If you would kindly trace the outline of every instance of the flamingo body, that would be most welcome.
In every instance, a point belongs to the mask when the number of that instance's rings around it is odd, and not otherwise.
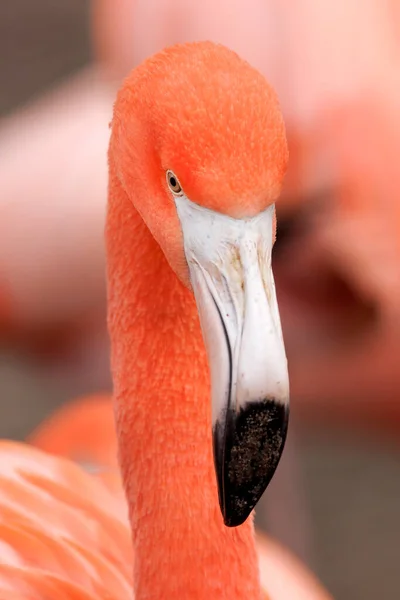
[[[103,598],[119,600],[131,597],[132,582],[131,577],[132,554],[129,529],[127,525],[126,510],[122,510],[118,498],[114,498],[101,482],[87,474],[71,461],[50,455],[25,445],[1,440],[0,447],[1,482],[0,501],[0,597],[5,599],[5,594],[13,592],[22,600],[52,600],[57,599],[91,600]]]
[[[2,440],[0,444],[0,596],[2,600],[123,600],[132,599],[132,568],[133,558],[126,504],[109,492],[103,484],[69,460],[53,456],[24,444]],[[270,600],[292,600],[294,593],[297,600],[329,600],[317,581],[287,552],[277,544],[258,535],[257,542],[262,582],[268,584]]]

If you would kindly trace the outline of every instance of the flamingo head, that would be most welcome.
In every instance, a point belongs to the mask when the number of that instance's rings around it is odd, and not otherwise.
[[[148,59],[132,72],[119,93],[115,106],[110,149],[110,158],[122,185],[162,249],[171,266],[183,283],[192,289],[196,300],[211,372],[213,445],[220,506],[226,526],[238,526],[248,517],[274,474],[284,446],[288,422],[289,392],[287,365],[271,264],[271,254],[275,236],[275,202],[280,192],[288,158],[284,124],[275,93],[261,74],[225,47],[206,42],[174,46]]]

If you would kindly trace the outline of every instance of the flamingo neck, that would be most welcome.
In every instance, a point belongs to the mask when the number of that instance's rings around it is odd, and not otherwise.
[[[258,600],[262,597],[252,523],[250,519],[240,527],[231,529],[224,526],[219,508],[212,454],[210,394],[208,367],[193,295],[177,279],[150,233],[129,201],[119,198],[119,208],[109,207],[107,231],[109,294],[109,328],[111,337],[114,396],[120,463],[129,510],[135,556],[134,581],[135,600],[190,598],[194,600]]]

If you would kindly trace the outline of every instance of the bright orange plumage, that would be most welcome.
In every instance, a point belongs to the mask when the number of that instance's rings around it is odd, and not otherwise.
[[[5,600],[7,592],[17,593],[20,600],[44,600],[65,599],[96,600],[108,598],[118,600],[130,597],[132,587],[131,574],[132,554],[129,529],[127,525],[126,512],[119,500],[111,495],[101,482],[88,475],[70,461],[54,457],[20,444],[2,441],[0,447],[0,597]]]
[[[233,52],[213,43],[191,44],[189,53],[186,45],[178,45],[147,60],[134,70],[119,93],[114,112],[112,154],[130,197],[136,196],[134,203],[139,209],[138,201],[142,191],[150,191],[150,187],[159,191],[165,180],[165,170],[170,169],[177,173],[188,197],[196,203],[235,217],[251,216],[261,211],[279,196],[288,161],[288,152],[283,119],[275,92],[262,75]],[[137,177],[135,170],[143,168],[143,190],[130,186],[130,177]],[[164,202],[158,206],[159,211],[166,210],[167,196],[164,195]],[[146,165],[131,158],[147,157]],[[153,197],[147,196],[149,208],[153,205]],[[132,144],[133,139],[141,139],[141,145]],[[162,102],[154,103],[154,98],[162,98]],[[181,85],[189,79],[191,85]]]
[[[133,558],[130,533],[125,505],[108,492],[104,485],[69,461],[58,457],[54,457],[19,443],[2,441],[0,447],[0,600],[127,600],[132,598],[132,570]],[[306,572],[296,560],[277,545],[260,537],[258,541],[262,582],[268,582],[271,600],[293,600],[294,594],[297,600],[328,600],[313,577]],[[62,435],[63,431],[56,426],[52,431]]]

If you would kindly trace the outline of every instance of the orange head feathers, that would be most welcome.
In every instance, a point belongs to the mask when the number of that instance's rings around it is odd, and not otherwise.
[[[125,189],[174,268],[182,262],[180,229],[166,179],[166,170],[171,170],[190,200],[202,206],[236,218],[250,217],[262,211],[276,200],[280,193],[288,159],[288,152],[284,124],[276,95],[263,76],[235,53],[220,45],[206,42],[177,45],[163,51],[148,59],[132,72],[119,93],[115,104],[110,152],[117,172]],[[187,276],[178,271],[178,275],[187,282]]]

